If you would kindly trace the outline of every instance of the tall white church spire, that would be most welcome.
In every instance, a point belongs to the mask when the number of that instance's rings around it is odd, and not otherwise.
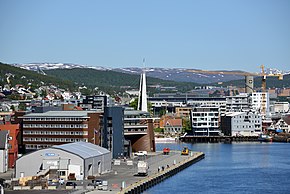
[[[140,81],[139,95],[138,100],[138,110],[145,111],[147,112],[148,111],[147,106],[147,96],[146,83],[145,66],[145,59],[143,59],[143,70],[141,74]]]

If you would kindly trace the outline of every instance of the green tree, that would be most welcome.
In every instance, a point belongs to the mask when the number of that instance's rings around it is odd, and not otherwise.
[[[183,119],[182,117],[183,123],[183,130],[184,132],[191,131],[192,130],[191,121],[190,123],[190,118],[188,117],[184,117]]]
[[[15,106],[13,105],[11,105],[10,108],[12,111],[15,111]]]
[[[129,106],[135,108],[133,109],[137,110],[138,104],[138,98],[133,98],[135,99],[130,102]]]
[[[26,104],[24,103],[20,103],[18,107],[19,110],[25,111],[26,109]]]
[[[161,109],[159,112],[159,117],[161,117],[166,114],[166,109]]]

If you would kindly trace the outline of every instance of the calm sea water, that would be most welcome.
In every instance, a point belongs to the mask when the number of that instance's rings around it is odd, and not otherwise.
[[[269,193],[290,194],[290,144],[274,143],[236,143],[228,144],[220,143],[218,144],[157,144],[157,150],[161,150],[165,147],[181,150],[183,146],[187,146],[194,151],[201,151],[205,153],[205,159],[187,168],[174,176],[151,188],[144,193],[149,194],[164,193],[168,194],[169,193],[219,193],[223,194],[228,193]]]

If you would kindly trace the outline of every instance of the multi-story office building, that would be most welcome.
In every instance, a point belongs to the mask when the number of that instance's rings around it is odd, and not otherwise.
[[[267,92],[254,92],[251,94],[252,102],[252,108],[257,111],[264,115],[269,111],[269,96]]]
[[[250,96],[246,93],[244,93],[239,95],[233,96],[227,96],[226,99],[226,112],[248,112],[251,108],[251,100]]]
[[[112,158],[116,158],[124,156],[124,124],[123,120],[124,116],[124,108],[122,107],[105,107],[104,115],[103,116],[102,133],[101,139],[102,143],[102,147],[107,148],[108,150],[112,152]]]
[[[50,111],[43,113],[31,113],[23,116],[23,145],[24,143],[27,150],[32,150],[50,147],[53,145],[59,145],[65,143],[77,142],[81,141],[94,143],[95,144],[100,145],[100,133],[95,133],[95,131],[100,130],[100,112],[90,111]]]
[[[193,135],[198,136],[215,136],[219,135],[220,132],[219,127],[219,107],[204,107],[200,106],[202,107],[196,107],[192,109],[191,116],[192,125]]]
[[[262,118],[260,114],[256,114],[251,112],[228,112],[230,113],[226,113],[226,115],[221,117],[221,127],[222,133],[227,136],[258,136],[262,131]]]
[[[205,98],[188,96],[184,95],[182,96],[171,94],[167,94],[169,95],[164,95],[156,97],[149,97],[148,100],[152,105],[152,107],[154,115],[158,115],[160,111],[164,110],[169,113],[175,113],[177,107],[189,107],[208,106],[218,106],[219,108],[220,113],[225,113],[226,111],[226,98],[222,97],[203,97]]]

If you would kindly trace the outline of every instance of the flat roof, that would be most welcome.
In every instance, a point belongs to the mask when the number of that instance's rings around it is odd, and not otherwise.
[[[25,118],[26,117],[87,117],[88,115],[88,113],[99,113],[95,111],[46,111],[48,112],[40,113],[30,113],[26,115],[22,116]]]
[[[227,111],[226,116],[232,116],[230,117],[241,115],[245,113],[246,112],[228,112]]]
[[[110,151],[104,148],[94,144],[86,142],[76,142],[74,143],[70,143],[59,145],[52,146],[51,148],[60,149],[77,155],[85,159],[110,153]]]
[[[135,110],[124,110],[124,115],[145,115],[143,114],[147,115],[150,115],[149,112],[145,111]]]

